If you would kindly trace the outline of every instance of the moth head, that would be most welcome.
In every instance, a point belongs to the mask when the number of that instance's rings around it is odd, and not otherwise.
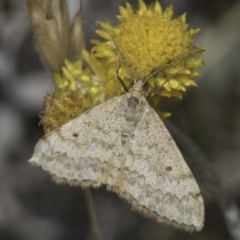
[[[145,77],[142,75],[141,74],[137,80],[133,80],[131,83],[129,92],[136,91],[143,93],[143,94],[147,92],[148,90],[148,84],[149,83],[145,82]]]

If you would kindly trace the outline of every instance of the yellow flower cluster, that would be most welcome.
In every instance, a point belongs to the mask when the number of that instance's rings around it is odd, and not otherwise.
[[[199,29],[193,29],[187,30],[186,18],[185,14],[176,19],[172,19],[173,11],[172,5],[163,11],[158,1],[147,7],[143,1],[139,0],[139,9],[136,13],[128,2],[125,8],[120,6],[120,15],[117,16],[119,20],[119,25],[114,27],[107,23],[98,23],[110,33],[117,44],[119,49],[131,68],[137,79],[141,75],[146,76],[155,70],[165,65],[171,61],[190,52],[197,51],[201,52],[201,48],[193,47],[193,36],[199,32]],[[150,79],[148,83],[149,90],[147,94],[153,92],[157,87],[162,85],[166,79],[170,80],[164,85],[164,89],[155,96],[153,100],[155,106],[159,101],[160,96],[173,97],[182,97],[182,93],[186,91],[186,88],[192,85],[196,87],[196,83],[192,80],[199,75],[197,68],[203,66],[203,61],[197,59],[198,56],[194,55],[177,64],[164,70],[164,71]],[[104,66],[105,74],[107,77],[107,81],[114,81],[114,74],[116,73],[117,63],[119,58],[118,54],[114,51],[111,37],[103,29],[96,32],[107,41],[103,41],[91,40],[94,45],[89,56],[94,56],[101,66]],[[131,84],[132,78],[128,70],[123,63],[119,70],[119,75],[127,87]],[[110,96],[116,94],[109,92]],[[91,65],[93,61],[87,62]]]
[[[84,94],[90,94],[88,95],[93,97],[92,102],[95,105],[101,102],[101,99],[105,100],[104,99],[103,95],[104,89],[104,82],[98,77],[91,74],[89,68],[87,68],[83,69],[81,61],[73,62],[71,62],[67,60],[65,60],[65,65],[62,69],[62,74],[55,74],[53,75],[55,82],[57,85],[59,89],[64,89],[63,88],[72,90],[73,91],[79,91],[79,90]]]
[[[103,39],[102,41],[96,40],[91,41],[94,45],[90,52],[83,50],[73,56],[83,56],[76,60],[76,57],[68,59],[68,54],[65,59],[65,65],[60,67],[61,71],[56,72],[52,72],[53,77],[57,86],[52,95],[48,95],[45,99],[45,110],[41,117],[41,122],[44,126],[45,132],[48,132],[60,126],[80,114],[86,109],[100,103],[105,101],[110,98],[125,93],[115,76],[118,68],[118,74],[128,89],[131,84],[133,74],[136,79],[141,76],[147,76],[156,70],[168,64],[172,61],[183,56],[189,55],[189,57],[185,57],[176,64],[167,68],[158,74],[149,79],[147,96],[164,83],[163,89],[152,98],[150,103],[155,107],[159,102],[161,96],[181,98],[187,87],[196,85],[193,79],[199,75],[197,68],[203,66],[203,61],[198,59],[199,55],[204,51],[204,49],[193,46],[193,37],[200,29],[188,29],[185,14],[177,18],[173,18],[173,7],[171,6],[163,11],[158,1],[147,7],[143,0],[139,0],[139,7],[136,12],[128,2],[125,7],[120,7],[120,13],[117,17],[120,23],[115,27],[108,23],[96,22],[103,29],[96,31]],[[71,32],[72,27],[69,27],[69,41],[76,35]],[[35,26],[40,14],[39,12],[34,20],[34,13],[32,16]],[[128,70],[126,64],[123,63],[123,58],[131,68],[132,74]],[[67,19],[66,11],[60,11],[64,14],[63,19]],[[83,62],[88,64],[89,68],[83,68]],[[80,49],[75,40],[74,45],[76,49]],[[48,19],[44,19],[44,23],[48,26]],[[76,26],[78,17],[75,17],[76,21],[72,26]],[[50,52],[46,50],[46,56],[49,56]],[[190,54],[193,52],[198,52],[198,54]],[[38,36],[36,27],[35,35]],[[50,29],[53,23],[49,23]],[[78,45],[84,46],[83,42]],[[61,22],[58,17],[56,21]],[[62,26],[67,26],[68,22]],[[117,50],[114,41],[117,45]],[[123,57],[118,56],[122,54]],[[52,66],[50,62],[48,65]]]

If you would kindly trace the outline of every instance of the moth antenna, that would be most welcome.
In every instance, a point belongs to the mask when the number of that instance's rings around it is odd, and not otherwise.
[[[128,62],[120,50],[120,49],[117,43],[111,33],[103,26],[97,21],[95,21],[95,24],[101,28],[102,30],[106,32],[111,39],[112,42],[116,51],[120,58],[123,62],[130,74],[135,84],[136,80],[136,79],[134,74]]]
[[[148,75],[146,77],[144,80],[143,84],[144,84],[151,78],[160,72],[176,64],[189,57],[190,56],[195,55],[193,54],[199,53],[204,51],[206,50],[200,49],[194,51],[181,55],[168,63],[162,66],[161,66]]]

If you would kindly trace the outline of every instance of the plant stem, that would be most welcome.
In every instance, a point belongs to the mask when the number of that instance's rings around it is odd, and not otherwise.
[[[84,191],[85,197],[87,208],[88,213],[91,226],[91,227],[94,237],[95,240],[101,240],[101,236],[99,228],[96,217],[94,209],[92,196],[91,189],[89,188],[85,188]]]

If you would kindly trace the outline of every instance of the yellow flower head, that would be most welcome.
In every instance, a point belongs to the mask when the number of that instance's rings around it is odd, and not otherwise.
[[[193,29],[187,30],[188,26],[185,21],[185,14],[176,19],[172,18],[173,12],[172,5],[163,11],[158,1],[147,7],[143,0],[139,0],[139,9],[135,12],[129,3],[126,4],[126,8],[120,6],[120,15],[118,15],[119,25],[115,27],[107,23],[97,22],[105,30],[98,30],[97,33],[106,40],[102,42],[94,40],[91,42],[95,45],[92,49],[90,56],[88,54],[88,59],[95,57],[93,61],[89,60],[89,64],[98,61],[98,65],[103,66],[106,81],[111,82],[115,82],[115,75],[119,58],[119,54],[114,47],[110,34],[114,39],[121,53],[126,60],[136,78],[142,75],[146,76],[155,70],[163,66],[177,58],[192,52],[200,52],[201,48],[193,47],[193,37],[200,29]],[[177,64],[166,69],[159,74],[153,77],[148,83],[148,94],[152,92],[164,83],[166,79],[170,80],[163,86],[163,90],[154,98],[155,105],[159,100],[159,96],[164,96],[171,97],[175,96],[181,98],[182,94],[188,86],[192,85],[197,86],[192,79],[199,75],[196,69],[202,66],[203,62],[197,59],[197,55],[192,55]],[[121,78],[127,87],[131,84],[132,78],[125,65],[121,63],[118,73]],[[112,83],[115,87],[108,94],[113,95],[121,93],[121,86]]]
[[[61,126],[66,123],[70,120],[75,118],[81,114],[84,111],[89,108],[93,105],[92,99],[89,95],[83,94],[80,89],[76,89],[72,90],[67,87],[60,89],[55,89],[51,96],[49,93],[45,98],[45,107],[44,111],[40,115],[41,120],[40,122],[44,127],[44,132],[47,133]]]

